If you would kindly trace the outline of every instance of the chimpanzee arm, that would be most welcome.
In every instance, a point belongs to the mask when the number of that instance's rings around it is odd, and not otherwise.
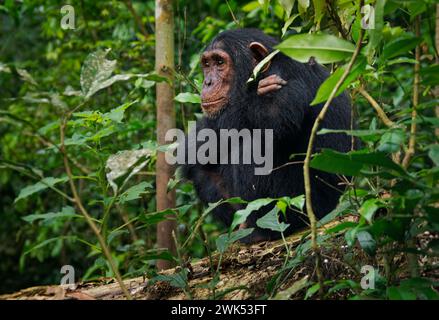
[[[248,119],[251,126],[256,129],[273,129],[275,139],[282,139],[296,134],[301,132],[305,113],[305,104],[303,94],[306,90],[301,81],[290,79],[286,85],[276,91],[265,94],[254,99],[255,103],[248,106]]]
[[[261,75],[257,85],[249,89],[252,93],[252,103],[248,107],[248,116],[249,124],[254,128],[269,129],[273,129],[275,139],[279,139],[290,138],[304,129],[303,124],[309,108],[314,108],[309,106],[321,81],[311,71],[309,66],[290,59],[285,56],[279,56],[274,59],[270,68],[266,73]]]
[[[205,165],[195,164],[193,165],[185,165],[182,167],[183,171],[183,175],[189,180],[193,181],[194,186],[198,195],[202,202],[206,204],[216,202],[222,199],[224,199],[228,196],[225,191],[225,187],[221,178],[218,172],[210,165]]]

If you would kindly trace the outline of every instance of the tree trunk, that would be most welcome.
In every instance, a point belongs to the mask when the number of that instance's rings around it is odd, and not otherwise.
[[[435,39],[435,43],[436,49],[439,53],[439,4],[437,4],[436,7],[436,22]],[[438,98],[439,96],[439,86],[436,86],[435,91],[435,97]],[[436,115],[439,119],[439,105],[435,107]],[[439,136],[439,128],[436,128],[436,136]],[[436,63],[439,63],[439,55],[437,55],[436,58]]]
[[[156,72],[160,75],[168,78],[170,83],[165,82],[157,83],[156,91],[157,111],[157,138],[160,145],[165,144],[165,134],[170,129],[175,128],[175,113],[173,101],[174,95],[173,81],[174,59],[174,33],[173,4],[173,0],[156,0],[155,18],[156,34]],[[156,193],[157,211],[161,211],[169,208],[175,207],[175,195],[174,191],[167,193],[168,180],[173,176],[173,167],[166,163],[164,152],[158,152],[156,168]],[[175,246],[172,233],[175,231],[176,225],[175,217],[171,217],[171,220],[166,220],[157,224],[157,244],[158,248],[167,248],[170,252],[175,253]],[[159,270],[166,269],[171,267],[171,261],[159,260],[157,266]]]

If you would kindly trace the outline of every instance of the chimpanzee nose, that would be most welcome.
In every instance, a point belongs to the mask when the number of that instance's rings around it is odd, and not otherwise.
[[[205,78],[204,83],[204,85],[208,87],[212,85],[212,78],[208,77],[209,78]]]

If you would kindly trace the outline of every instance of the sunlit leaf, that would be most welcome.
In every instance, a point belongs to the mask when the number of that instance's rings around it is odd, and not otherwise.
[[[347,66],[348,65],[344,65],[336,70],[335,72],[322,83],[318,90],[315,98],[311,103],[311,105],[315,105],[327,101],[334,88],[339,81],[346,70]],[[366,65],[366,59],[361,57],[357,61],[352,69],[336,93],[335,98],[339,95],[354,81],[362,74],[365,69]]]
[[[268,199],[261,198],[263,199],[258,199],[253,201],[249,203],[248,204],[245,209],[237,210],[239,211],[235,212],[232,224],[230,228],[232,230],[239,225],[245,222],[248,216],[254,211],[258,210],[263,207],[273,202],[275,200],[266,198]]]
[[[256,223],[258,227],[265,229],[267,229],[278,232],[284,232],[288,227],[290,225],[283,222],[279,222],[279,216],[278,218],[279,209],[276,205],[275,207],[262,217],[257,220]]]
[[[119,202],[122,204],[126,202],[141,198],[142,194],[146,193],[147,188],[148,189],[152,189],[154,187],[148,182],[144,181],[132,187],[131,187],[121,194],[119,198]]]
[[[181,92],[183,93],[179,93],[174,99],[176,101],[182,103],[188,103],[199,104],[201,103],[201,99],[199,94],[192,93],[188,92]]]
[[[320,63],[330,63],[342,61],[352,56],[355,49],[355,47],[352,43],[332,35],[326,34],[300,34],[296,35],[292,35],[275,47],[285,54],[294,59],[301,62],[308,62],[311,57],[313,57]]]

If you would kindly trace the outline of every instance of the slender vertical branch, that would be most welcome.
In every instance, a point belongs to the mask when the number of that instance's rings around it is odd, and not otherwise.
[[[316,119],[312,128],[309,141],[303,168],[305,186],[306,206],[308,218],[310,220],[312,248],[316,257],[316,272],[319,284],[320,284],[319,293],[321,298],[323,298],[324,292],[324,280],[321,268],[321,262],[320,249],[317,242],[317,221],[312,205],[311,185],[310,172],[310,162],[312,155],[314,143],[318,129],[326,114],[330,105],[335,97],[337,92],[349,74],[360,51],[364,33],[364,29],[361,29],[357,45],[352,57],[345,71],[333,89],[328,99],[324,105]]]
[[[60,151],[63,156],[63,161],[65,170],[68,177],[70,188],[73,195],[74,200],[81,213],[96,236],[103,252],[113,272],[120,287],[127,299],[132,299],[132,298],[123,281],[119,271],[114,261],[110,251],[93,219],[83,205],[78,193],[76,187],[74,183],[73,176],[70,166],[64,142],[65,140],[65,132],[67,124],[68,118],[69,117],[65,117],[62,122],[60,129]]]
[[[417,119],[417,108],[419,104],[420,74],[419,75],[421,60],[420,62],[421,51],[421,47],[419,43],[415,50],[415,58],[417,62],[414,66],[413,96],[412,105],[411,123],[409,143],[408,148],[402,161],[402,166],[406,169],[408,168],[411,159],[415,152],[416,145]],[[417,257],[417,255],[413,253],[408,253],[407,258],[408,264],[412,277],[416,277],[419,276],[419,267]],[[420,37],[420,28],[421,16],[417,15],[415,22],[415,32],[417,37]],[[413,248],[416,246],[416,242],[413,238],[408,241],[408,245]]]
[[[417,116],[417,107],[419,103],[419,91],[420,77],[419,73],[420,69],[420,61],[421,49],[420,45],[417,45],[415,53],[415,58],[417,62],[414,66],[414,72],[413,95],[411,121],[410,137],[409,140],[408,148],[403,159],[402,164],[403,168],[407,168],[411,159],[415,152],[416,140],[417,122],[416,124]],[[415,26],[415,32],[417,37],[420,37],[420,15],[418,15],[416,19]]]
[[[439,4],[437,4],[436,7],[436,17],[435,21],[436,25],[435,32],[435,38],[436,58],[436,63],[439,64]],[[439,85],[434,89],[434,94],[435,98],[439,98]],[[439,105],[437,105],[435,109],[436,117],[438,117],[439,119]],[[439,128],[435,128],[435,133],[439,138]]]

